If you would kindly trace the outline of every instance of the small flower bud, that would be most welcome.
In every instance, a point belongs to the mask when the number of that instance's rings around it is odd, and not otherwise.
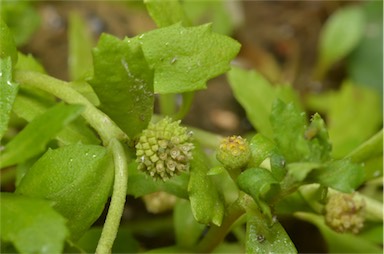
[[[251,151],[249,145],[246,140],[239,136],[231,136],[223,139],[219,147],[219,149],[216,155],[217,160],[223,164],[226,168],[231,169],[241,169],[247,165],[251,157]]]
[[[350,232],[356,234],[360,231],[364,224],[364,213],[365,203],[363,199],[353,194],[335,193],[330,196],[326,205],[325,206],[325,221],[328,226],[337,232],[342,233],[346,232]]]
[[[147,129],[143,131],[136,145],[136,160],[139,164],[138,168],[156,179],[160,179],[164,180],[168,179],[174,175],[178,174],[182,171],[188,170],[190,161],[192,157],[192,151],[195,146],[191,143],[191,135],[188,133],[186,128],[180,126],[180,121],[173,121],[167,117],[156,123],[150,123]]]

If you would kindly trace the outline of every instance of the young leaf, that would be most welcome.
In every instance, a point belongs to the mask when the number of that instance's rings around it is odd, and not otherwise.
[[[246,253],[256,253],[260,254],[273,253],[297,253],[296,248],[281,224],[276,221],[272,226],[266,221],[268,221],[259,211],[253,210],[248,209],[247,214],[247,226],[246,249]]]
[[[309,146],[310,154],[310,161],[317,162],[325,162],[331,159],[331,154],[332,146],[329,141],[328,131],[326,129],[324,121],[319,114],[315,113],[312,117],[311,122],[309,126],[305,132],[304,135],[307,140]]]
[[[79,116],[83,108],[82,106],[76,105],[67,105],[60,103],[46,111],[45,113],[37,117],[32,121],[14,138],[6,145],[4,150],[0,155],[1,167],[4,167],[22,162],[44,151],[45,148],[49,141],[57,135],[61,130],[78,116]]]
[[[275,99],[278,98],[286,102],[292,102],[299,108],[300,108],[298,99],[291,87],[281,88],[274,87],[259,73],[255,71],[247,71],[237,67],[233,67],[228,73],[229,82],[236,98],[246,111],[248,119],[257,130],[268,138],[273,138],[273,133],[270,121],[269,121],[272,105]]]
[[[280,100],[276,100],[273,106],[270,118],[272,128],[274,135],[275,141],[279,149],[286,159],[287,162],[301,161],[308,157],[310,153],[308,145],[304,135],[306,128],[306,121],[305,114],[300,112],[296,109],[292,103],[286,104]]]
[[[149,68],[145,60],[140,46],[132,40],[121,40],[108,34],[103,34],[100,39],[97,46],[93,51],[94,71],[94,76],[90,83],[98,96],[101,103],[101,109],[125,132],[132,138],[139,133],[147,126],[151,118],[153,111],[154,98],[153,93],[153,73]]]
[[[220,226],[224,215],[224,205],[219,193],[210,176],[207,175],[209,168],[207,164],[207,160],[203,151],[199,147],[195,147],[193,154],[193,160],[191,161],[190,178],[188,185],[188,189],[189,197],[192,209],[192,213],[197,221],[204,224],[209,224],[213,223],[215,225]]]
[[[0,109],[1,107],[0,116],[0,141],[7,130],[11,111],[16,96],[18,91],[19,85],[16,83],[12,82],[12,64],[11,57],[7,56],[9,57],[4,58],[0,58],[0,64],[1,68],[0,73]]]
[[[92,56],[91,51],[93,42],[91,37],[90,30],[86,25],[80,14],[73,12],[69,16],[69,29],[68,33],[69,41],[69,54],[68,59],[69,75],[71,80],[79,80],[85,77],[85,74],[89,73],[92,69]]]
[[[273,149],[274,150],[276,145],[270,140],[260,133],[255,134],[250,141],[250,147],[252,155],[251,158],[250,162],[248,163],[248,167],[259,167],[262,162],[273,153]]]
[[[365,20],[364,13],[361,7],[357,6],[348,6],[337,11],[329,18],[324,26],[320,36],[319,53],[318,73],[316,74],[320,77],[335,63],[340,60],[348,54],[355,48],[362,37],[364,30]]]
[[[15,194],[7,193],[1,193],[0,213],[1,217],[1,240],[5,242],[11,242],[20,253],[40,253],[44,254],[61,253],[63,249],[65,239],[67,238],[69,232],[65,224],[66,220],[52,208],[51,202],[39,199],[27,197]]]
[[[210,24],[194,27],[183,27],[178,23],[174,25],[154,30],[144,34],[138,37],[143,49],[144,54],[149,64],[155,70],[154,79],[154,89],[156,93],[179,93],[192,91],[206,88],[206,81],[225,72],[230,68],[229,63],[237,54],[240,48],[240,44],[231,38],[218,34],[212,32]]]
[[[164,27],[172,25],[181,21],[183,21],[183,24],[188,24],[189,22],[186,17],[183,9],[181,5],[179,0],[144,0],[147,10],[149,14],[156,23],[158,27]]]
[[[92,225],[102,212],[112,187],[114,174],[113,169],[113,163],[111,155],[104,147],[91,145],[75,144],[48,151],[33,165],[22,179],[15,192],[21,194],[28,196],[42,198],[54,201],[54,208],[68,219],[68,226],[71,232],[71,238],[76,239],[80,236]]]

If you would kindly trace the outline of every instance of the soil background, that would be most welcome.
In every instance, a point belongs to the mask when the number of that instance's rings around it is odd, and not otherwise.
[[[240,17],[241,21],[231,36],[243,44],[235,63],[250,69],[256,69],[262,73],[272,82],[289,82],[303,95],[309,92],[317,92],[336,87],[344,75],[344,68],[342,62],[330,72],[325,83],[320,83],[310,79],[317,54],[317,47],[320,29],[329,15],[339,8],[357,1],[236,1],[236,10]],[[41,26],[28,43],[21,49],[25,53],[29,53],[36,57],[43,65],[49,74],[60,79],[68,80],[67,54],[68,50],[67,36],[68,14],[73,11],[80,13],[85,19],[96,42],[101,33],[106,32],[121,38],[126,36],[130,37],[154,29],[155,25],[146,12],[141,6],[131,1],[127,3],[108,1],[41,1],[35,3],[41,17]],[[220,76],[209,81],[207,89],[196,93],[191,110],[184,120],[187,124],[209,131],[224,135],[234,135],[245,134],[253,129],[247,120],[244,111],[234,98],[225,76]],[[300,253],[314,252],[318,253],[327,251],[323,241],[316,227],[300,221],[282,218],[282,223],[298,249]],[[139,217],[148,216],[141,201],[132,199],[124,217],[125,221],[132,221]],[[164,246],[172,242],[171,237],[154,238],[148,235],[141,235],[141,239],[146,247],[155,247]]]

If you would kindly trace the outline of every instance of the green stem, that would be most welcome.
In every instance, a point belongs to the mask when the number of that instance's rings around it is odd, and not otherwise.
[[[245,212],[245,207],[244,203],[246,202],[246,195],[241,194],[237,200],[228,208],[228,211],[220,227],[213,225],[210,229],[206,235],[198,244],[195,249],[194,253],[208,253],[213,251],[223,240],[230,230],[233,225]]]
[[[179,110],[176,115],[175,119],[183,119],[185,116],[190,110],[190,108],[192,104],[195,92],[187,92],[182,94],[182,100],[183,98],[182,104]]]
[[[176,94],[161,94],[159,97],[159,105],[161,114],[164,115],[173,116],[176,111],[176,107],[175,102],[176,98]]]
[[[128,172],[127,161],[124,149],[120,142],[113,138],[110,142],[109,147],[112,151],[114,160],[115,168],[115,174],[113,192],[111,201],[106,220],[104,225],[103,230],[96,249],[96,254],[104,254],[111,253],[112,247],[117,234],[120,223],[120,221],[124,208],[125,201],[126,197],[128,177]]]
[[[98,133],[104,144],[107,145],[112,138],[116,138],[120,140],[124,140],[128,139],[125,133],[119,129],[113,121],[105,114],[99,110],[82,95],[69,86],[67,82],[59,80],[44,74],[30,71],[16,71],[14,76],[15,81],[21,84],[37,88],[45,91],[70,104],[80,104],[85,106],[85,109],[82,114],[85,119]]]
[[[124,149],[119,140],[128,140],[127,135],[105,114],[98,109],[82,95],[69,86],[67,82],[59,80],[44,74],[28,71],[15,71],[14,80],[20,84],[37,88],[47,92],[53,95],[67,103],[74,104],[82,104],[85,108],[82,115],[87,122],[97,131],[104,145],[109,147],[112,151],[115,165],[115,177],[112,197],[105,224],[104,225],[101,237],[98,244],[96,252],[101,254],[110,253],[112,248],[113,243],[116,237],[124,207],[127,188],[128,175],[127,166],[127,160]]]

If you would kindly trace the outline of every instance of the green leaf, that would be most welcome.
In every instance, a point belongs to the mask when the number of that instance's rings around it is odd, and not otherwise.
[[[103,34],[99,40],[97,47],[93,50],[94,72],[94,76],[90,83],[98,96],[101,103],[101,109],[125,132],[132,138],[139,133],[147,126],[151,118],[153,111],[154,98],[153,93],[153,73],[149,68],[145,60],[140,46],[132,40],[121,40],[110,35]]]
[[[5,146],[4,151],[0,154],[1,167],[4,167],[22,162],[44,151],[45,148],[49,141],[57,135],[61,130],[78,116],[79,116],[84,107],[77,105],[67,105],[60,103],[50,109],[43,114],[37,117],[32,121],[14,138]]]
[[[40,253],[44,254],[61,253],[63,249],[65,239],[68,235],[68,230],[65,225],[66,220],[51,207],[51,202],[39,199],[31,198],[9,193],[1,193],[0,213],[1,217],[1,240],[5,242],[11,242],[20,253]]]
[[[54,208],[68,219],[68,226],[71,232],[71,238],[76,239],[84,233],[96,220],[101,214],[110,193],[114,177],[112,156],[105,147],[91,145],[75,144],[48,151],[33,165],[22,179],[15,192],[17,193],[32,197],[36,197],[54,201]]]
[[[11,112],[14,102],[16,96],[18,91],[19,85],[16,83],[12,82],[12,62],[10,56],[5,58],[0,58],[0,64],[1,68],[0,73],[0,109],[1,107],[0,116],[0,141],[7,130]]]
[[[187,25],[189,22],[186,17],[183,9],[181,5],[179,0],[144,0],[147,10],[149,14],[156,23],[158,27],[164,27],[172,25],[179,22],[183,21],[183,24]]]
[[[333,146],[332,156],[336,158],[341,158],[345,156],[358,146],[373,135],[379,130],[382,123],[382,109],[380,105],[380,99],[377,93],[370,89],[358,87],[347,81],[343,83],[340,91],[332,91],[323,95],[318,95],[310,97],[308,102],[311,109],[322,112],[327,116],[326,119],[330,140]]]
[[[342,192],[348,192],[350,193],[357,189],[365,180],[365,173],[362,166],[357,164],[352,163],[349,159],[345,159],[341,160],[335,161],[329,163],[323,167],[313,170],[308,177],[311,180],[322,184],[325,186],[338,190]]]
[[[299,108],[300,108],[298,99],[291,87],[274,87],[259,73],[255,71],[247,71],[237,67],[233,67],[228,73],[229,82],[237,100],[245,110],[248,118],[252,125],[262,134],[269,138],[273,138],[273,133],[269,117],[270,117],[272,105],[276,98],[278,98],[286,102],[292,102]]]
[[[270,118],[271,123],[274,135],[274,139],[279,149],[286,159],[287,162],[301,161],[308,157],[310,153],[308,145],[304,135],[306,128],[306,118],[305,113],[302,113],[297,110],[292,103],[286,104],[280,100],[276,100],[273,106]]]
[[[30,122],[36,117],[43,114],[48,108],[53,106],[55,102],[49,99],[30,92],[21,90],[14,103],[13,111],[17,116],[22,118]],[[57,134],[56,139],[63,144],[71,144],[81,142],[84,144],[99,144],[100,141],[94,132],[90,128],[86,123],[83,118],[77,118],[70,123],[66,126]]]
[[[68,59],[69,75],[71,80],[79,80],[84,78],[86,74],[92,71],[92,56],[91,51],[93,44],[92,38],[90,32],[90,28],[88,28],[85,22],[79,14],[75,12],[71,12],[69,16],[69,27],[68,36],[69,40]]]
[[[300,212],[295,214],[296,217],[305,221],[307,221],[317,226],[324,237],[325,241],[326,241],[329,253],[382,253],[382,248],[371,242],[363,238],[358,235],[354,235],[349,233],[340,234],[330,229],[324,222],[324,218],[318,215],[307,213]]]
[[[17,61],[17,51],[15,43],[12,32],[10,30],[4,21],[1,16],[0,23],[0,35],[1,33],[0,42],[0,60],[5,59],[8,57],[12,58],[11,59],[12,65],[15,65]],[[0,65],[3,66],[3,64]]]
[[[24,70],[33,71],[41,73],[46,74],[46,72],[43,66],[30,54],[26,55],[20,52],[18,52],[18,60],[14,68],[16,70]]]
[[[363,35],[365,22],[364,14],[362,8],[358,6],[348,6],[338,10],[334,13],[331,16],[326,22],[320,35],[319,50],[319,60],[317,74],[320,77],[335,63],[343,58],[353,50],[358,44]]]
[[[211,177],[207,175],[209,168],[207,164],[207,159],[203,151],[195,143],[195,148],[193,154],[193,159],[191,162],[190,175],[190,179],[188,185],[188,189],[189,197],[192,209],[192,213],[197,221],[204,224],[209,224],[213,223],[215,225],[220,226],[224,215],[224,206],[223,202],[215,185]]]
[[[8,25],[13,34],[17,47],[25,44],[37,29],[40,24],[40,17],[36,10],[34,6],[32,6],[31,1],[17,0],[11,1],[2,1],[0,11],[1,17]]]
[[[88,82],[82,81],[72,81],[74,82],[70,82],[69,85],[78,92],[80,93],[86,98],[94,105],[96,106],[100,106],[100,101],[98,97],[92,87]]]
[[[206,81],[229,70],[229,63],[237,54],[240,48],[240,44],[231,38],[218,34],[212,32],[210,24],[194,27],[182,27],[179,23],[174,25],[154,30],[144,34],[138,37],[143,49],[144,54],[149,64],[154,70],[154,89],[156,93],[179,93],[193,91],[206,88]]]
[[[247,222],[246,253],[264,254],[265,253],[298,253],[293,243],[284,229],[280,223],[276,221],[272,226],[267,222],[268,220],[258,211],[249,209],[247,212]]]
[[[170,179],[166,181],[155,181],[144,173],[138,171],[138,162],[133,162],[128,165],[129,181],[127,193],[137,198],[147,194],[160,191],[164,191],[171,194],[184,199],[188,199],[188,194],[187,187],[189,179],[188,174],[182,174],[175,176]]]
[[[237,183],[240,189],[251,196],[270,222],[272,221],[272,215],[271,211],[269,207],[265,202],[276,194],[280,189],[279,181],[277,181],[269,170],[262,168],[249,168],[240,174],[237,179]]]
[[[173,211],[173,217],[175,228],[175,234],[176,242],[178,246],[186,248],[194,246],[198,241],[202,233],[206,226],[197,222],[194,218],[192,213],[191,206],[189,202],[185,200],[179,200],[176,205]]]

